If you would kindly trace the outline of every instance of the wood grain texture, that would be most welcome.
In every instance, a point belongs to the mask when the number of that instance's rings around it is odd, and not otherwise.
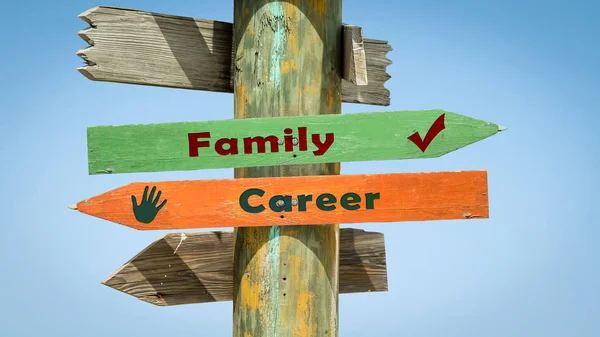
[[[266,118],[256,118],[241,120],[226,120],[138,125],[88,127],[88,161],[90,174],[95,174],[168,171],[219,168],[230,168],[382,160],[427,158],[438,157],[491,136],[504,129],[498,125],[441,110],[408,111]],[[424,138],[431,127],[440,116],[444,117],[444,129],[435,137],[423,152],[409,137],[417,132]],[[258,144],[247,139],[258,136],[265,138],[271,137],[273,143],[267,141],[264,146],[266,153],[258,153]],[[285,143],[279,145],[276,138],[284,142],[286,128],[290,129],[288,153]],[[189,134],[199,134],[210,132],[210,139],[194,136],[192,141],[188,138]],[[332,134],[331,147],[325,148],[327,134]],[[190,156],[190,143],[197,152],[197,156]],[[209,141],[206,147],[200,147],[197,142]],[[292,136],[298,140],[298,144],[292,147]],[[246,151],[245,143],[251,144],[252,151]],[[313,140],[313,135],[319,135],[318,141]],[[219,139],[224,139],[227,143],[218,143]],[[218,154],[217,148],[224,154]]]
[[[344,42],[343,47],[344,49],[343,78],[349,82],[361,86],[368,85],[367,69],[363,35],[361,27],[349,25],[344,25]]]
[[[234,0],[234,115],[236,119],[337,114],[341,113],[342,84],[341,73],[342,45],[341,0],[316,1],[310,0],[278,1],[266,0]],[[249,227],[235,229],[234,262],[233,337],[297,337],[338,336],[339,260],[339,227],[334,219],[326,218],[306,226],[280,226],[266,218],[258,222],[245,222]],[[252,167],[235,169],[235,178],[253,178],[291,176],[339,175],[340,163]],[[300,180],[309,178],[295,177]]]
[[[225,301],[231,301],[233,293],[233,232],[196,232],[192,233],[177,233],[167,234],[154,242],[126,263],[106,279],[103,284],[144,301],[155,305],[164,306]],[[340,229],[339,293],[379,292],[388,290],[384,234],[348,228]]]
[[[141,230],[196,228],[314,225],[329,221],[339,223],[388,222],[445,220],[488,217],[487,180],[487,171],[464,171],[458,172],[412,173],[361,175],[282,177],[187,181],[143,182],[132,183],[79,202],[76,207],[80,212]],[[161,192],[161,198],[168,201],[151,223],[143,223],[137,220],[132,209],[132,195],[140,200],[146,186],[156,186],[156,193]],[[326,198],[318,199],[322,194],[332,194]],[[354,197],[344,196],[348,193],[356,193]],[[284,204],[277,205],[279,198]]]
[[[77,69],[90,80],[222,92],[233,93],[232,69],[233,65],[232,36],[233,27],[231,23],[154,13],[130,9],[100,6],[91,9],[78,16],[91,26],[79,32],[79,36],[89,43],[90,47],[78,51],[77,55],[83,58],[86,65]],[[385,55],[393,49],[386,41],[369,39],[364,39],[364,51],[369,79],[369,85],[358,85],[345,80],[342,81],[342,100],[346,102],[388,106],[390,102],[390,91],[383,86],[390,76],[385,69],[392,63]],[[294,64],[286,64],[282,67],[294,68]]]

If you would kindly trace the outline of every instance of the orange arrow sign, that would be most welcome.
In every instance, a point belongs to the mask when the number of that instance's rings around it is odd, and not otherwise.
[[[465,171],[456,172],[325,176],[316,176],[189,181],[172,181],[152,183],[133,183],[83,201],[71,207],[87,214],[141,230],[164,230],[190,228],[237,227],[248,226],[273,226],[348,223],[414,221],[488,218],[487,171]]]

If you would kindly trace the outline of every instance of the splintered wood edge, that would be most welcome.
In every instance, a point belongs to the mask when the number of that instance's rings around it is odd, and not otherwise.
[[[87,23],[90,26],[78,32],[78,36],[86,42],[89,46],[85,48],[81,49],[76,52],[76,55],[83,59],[85,66],[76,69],[84,76],[90,80],[95,81],[96,79],[88,69],[88,67],[92,67],[96,64],[87,58],[86,51],[94,47],[94,41],[86,34],[90,31],[97,28],[97,27],[90,17],[90,14],[100,9],[102,6],[96,6],[96,7],[89,9],[78,15],[78,19],[79,18]]]
[[[95,7],[94,7],[85,11],[78,15],[78,19],[79,18],[86,22],[91,26],[89,27],[94,27],[94,24],[89,17],[89,16],[92,12],[96,11],[102,7],[103,6],[97,6]]]

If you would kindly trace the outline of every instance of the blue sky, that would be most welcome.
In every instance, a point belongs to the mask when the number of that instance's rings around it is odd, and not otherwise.
[[[363,27],[365,37],[388,40],[394,50],[388,54],[392,103],[388,108],[344,103],[343,113],[439,108],[507,126],[507,131],[437,159],[374,162],[342,163],[342,174],[488,170],[490,220],[367,224],[351,226],[386,233],[389,292],[339,296],[340,336],[457,336],[561,336],[600,336],[600,230],[595,209],[600,201],[598,166],[600,86],[599,2],[587,1],[369,1],[344,1],[343,21]],[[159,336],[184,334],[199,336],[232,336],[232,302],[168,307],[155,307],[100,284],[108,275],[166,231],[141,232],[68,210],[67,205],[134,181],[233,178],[233,169],[96,176],[87,176],[86,131],[87,126],[225,119],[233,118],[233,95],[89,81],[75,70],[83,63],[74,53],[87,45],[76,33],[87,26],[76,15],[99,4],[232,22],[233,1],[120,1],[105,2],[83,1],[23,1],[6,3],[0,27],[2,98],[0,105],[0,201],[4,210],[1,252],[3,303],[0,316],[4,336]]]

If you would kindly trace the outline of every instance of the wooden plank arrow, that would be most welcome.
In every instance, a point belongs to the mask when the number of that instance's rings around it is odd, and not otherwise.
[[[90,80],[187,89],[233,93],[232,70],[234,64],[233,60],[232,23],[147,12],[138,10],[101,6],[90,9],[78,16],[91,26],[78,33],[91,46],[76,52],[86,62],[86,66],[77,69]],[[381,105],[390,105],[390,91],[384,87],[385,82],[391,78],[385,69],[392,63],[386,56],[392,49],[387,41],[368,39],[364,39],[364,52],[355,49],[343,59],[346,66],[362,67],[364,61],[368,75],[368,86],[366,82],[366,74],[355,68],[359,73],[352,77],[352,73],[345,73],[347,79],[342,80],[342,102]],[[348,34],[355,34],[356,29],[349,25],[343,25]],[[352,42],[358,42],[363,38],[355,36]],[[293,64],[289,68],[295,70]]]
[[[233,292],[233,232],[196,232],[194,233],[175,233],[167,234],[150,245],[107,278],[103,284],[152,304],[163,306],[224,301],[231,301]],[[388,291],[385,247],[383,234],[348,228],[341,228],[340,232],[339,293],[353,293],[383,291]],[[281,236],[282,240],[289,240],[290,236]]]
[[[133,183],[83,201],[71,207],[83,213],[141,230],[195,228],[307,225],[316,224],[415,221],[488,218],[487,171],[453,172],[325,176],[309,176],[189,181],[172,181],[153,183]]]
[[[90,174],[144,172],[247,167],[360,161],[425,158],[438,157],[493,135],[505,128],[498,125],[441,110],[386,112],[331,115],[285,117],[252,119],[170,123],[142,125],[88,127],[88,166]]]

